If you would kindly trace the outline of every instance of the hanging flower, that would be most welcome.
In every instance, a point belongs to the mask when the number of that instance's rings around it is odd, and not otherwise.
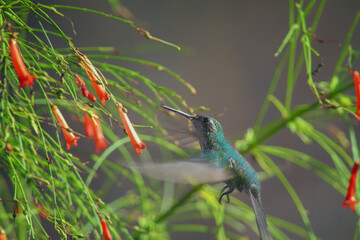
[[[105,240],[112,240],[112,237],[106,222],[105,219],[101,218],[101,225],[103,233],[104,239]]]
[[[344,201],[342,206],[345,207],[350,207],[351,210],[355,211],[355,205],[358,204],[358,201],[356,201],[355,196],[355,192],[357,179],[357,175],[359,167],[359,160],[355,162],[352,170],[350,179],[347,192],[347,195]]]
[[[94,135],[94,126],[93,128],[94,123],[92,119],[87,112],[86,114],[85,112],[84,123],[84,128],[85,136],[89,137],[93,137]]]
[[[89,137],[94,137],[95,147],[95,153],[97,154],[101,151],[106,149],[108,145],[107,141],[105,139],[98,116],[93,112],[93,118],[91,118],[87,112],[85,115],[84,123],[85,131],[85,135]]]
[[[95,153],[97,154],[101,151],[106,149],[108,145],[108,144],[104,137],[100,122],[98,117],[96,116],[94,117],[96,124],[96,126],[94,123],[94,133],[95,149]]]
[[[109,99],[110,96],[109,95],[106,91],[104,87],[99,79],[100,78],[96,70],[86,56],[83,56],[81,63],[80,63],[83,67],[87,73],[94,88],[100,100],[104,107],[105,105],[105,101]]]
[[[30,74],[27,69],[21,56],[16,39],[16,35],[13,35],[11,40],[9,44],[10,48],[10,54],[13,64],[15,71],[18,76],[19,80],[19,87],[22,88],[25,86],[33,86],[34,84],[33,80],[36,79],[36,76]]]
[[[131,123],[127,115],[126,110],[121,103],[118,103],[116,107],[117,107],[120,116],[127,134],[128,134],[129,137],[131,142],[135,149],[138,154],[141,154],[141,149],[145,149],[146,147],[145,143],[142,142],[138,136]]]
[[[357,112],[356,110],[357,120],[359,120],[360,122],[360,76],[358,71],[353,71],[351,70],[354,82],[355,89],[356,95],[356,100]]]
[[[65,139],[67,144],[66,148],[69,150],[71,145],[76,146],[77,146],[77,141],[79,138],[80,137],[76,137],[72,132],[63,116],[60,111],[56,105],[52,105],[51,107],[52,111],[56,118],[59,124],[63,131]]]
[[[107,93],[104,85],[105,79],[101,77],[99,73],[90,61],[85,54],[81,53],[79,50],[75,50],[75,55],[79,58],[79,62],[80,64],[87,73],[96,92],[103,106],[105,106],[105,101],[109,99],[110,97],[111,96]]]
[[[92,84],[103,106],[105,106],[105,100],[108,100],[109,98],[109,96],[106,91],[102,84],[98,84],[96,77],[93,72],[87,69],[88,70],[86,70],[90,78]]]

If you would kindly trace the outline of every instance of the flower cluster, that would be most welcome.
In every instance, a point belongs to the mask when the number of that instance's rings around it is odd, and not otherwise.
[[[15,34],[14,33],[9,43],[10,53],[14,68],[19,80],[19,87],[22,88],[25,86],[33,86],[36,76],[30,74],[27,70],[19,50]],[[85,136],[94,138],[95,146],[95,154],[107,148],[108,144],[104,137],[99,118],[94,111],[87,111],[84,118]],[[105,101],[110,99],[110,95],[107,93],[99,73],[86,56],[80,52],[76,52],[76,55],[80,58],[79,62],[88,75],[93,86],[103,106],[105,106]],[[145,148],[146,146],[139,138],[134,129],[126,113],[126,109],[120,104],[116,104],[126,132],[137,153],[141,155],[141,150]],[[66,143],[66,148],[69,150],[71,146],[77,146],[77,141],[80,137],[76,137],[57,106],[51,103],[51,109],[59,125],[63,131]],[[92,102],[94,102],[98,99],[86,88],[86,85],[82,78],[74,74],[76,84],[77,84],[81,91],[82,95]]]

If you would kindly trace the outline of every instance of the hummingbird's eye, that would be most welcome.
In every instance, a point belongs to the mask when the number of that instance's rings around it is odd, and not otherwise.
[[[210,122],[210,118],[206,117],[204,119],[203,117],[203,122],[207,122],[206,123]]]

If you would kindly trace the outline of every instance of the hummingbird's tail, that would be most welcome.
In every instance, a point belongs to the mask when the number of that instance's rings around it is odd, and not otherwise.
[[[251,190],[249,189],[247,193],[249,195],[253,208],[256,218],[256,220],[260,235],[260,239],[263,240],[273,240],[268,230],[266,219],[266,217],[262,202],[259,196],[254,196]]]

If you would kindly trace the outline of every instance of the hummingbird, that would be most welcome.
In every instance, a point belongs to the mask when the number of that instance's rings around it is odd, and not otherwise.
[[[215,183],[224,182],[226,185],[222,190],[218,199],[220,204],[225,195],[229,203],[229,195],[236,189],[241,192],[245,192],[249,196],[255,215],[260,237],[263,240],[273,240],[268,230],[264,208],[260,196],[260,181],[255,171],[246,159],[235,150],[225,139],[220,123],[211,117],[200,115],[194,116],[162,104],[162,108],[175,113],[191,121],[197,135],[201,148],[201,154],[196,158],[184,161],[177,161],[173,163],[148,164],[135,167],[143,174],[157,179],[181,183]]]

